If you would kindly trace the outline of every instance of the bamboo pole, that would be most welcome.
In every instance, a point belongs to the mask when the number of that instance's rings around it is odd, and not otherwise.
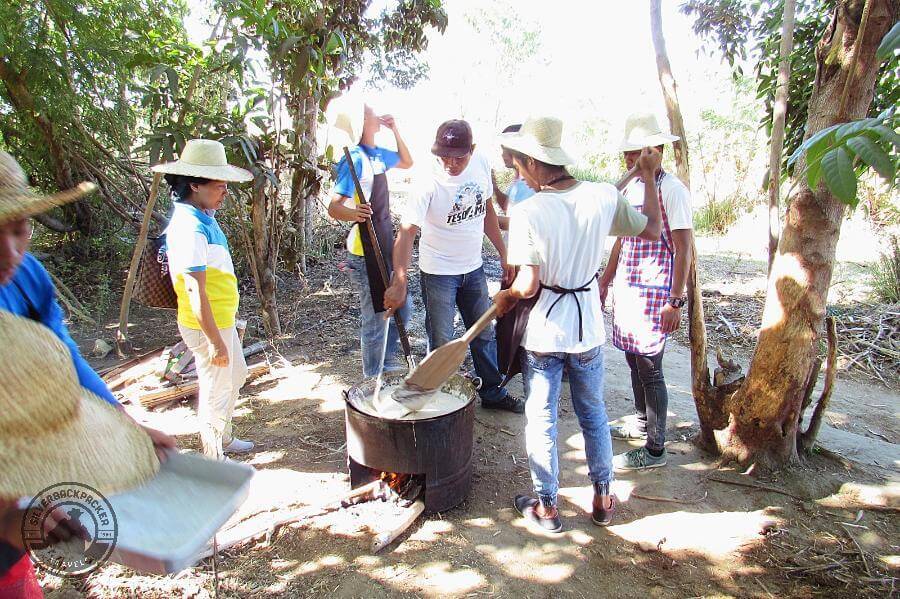
[[[148,201],[144,211],[140,229],[131,260],[123,294],[119,317],[119,325],[116,337],[116,344],[117,352],[120,357],[126,357],[132,353],[132,348],[127,333],[130,308],[138,266],[147,241],[150,223],[157,198],[162,174],[154,173]]]

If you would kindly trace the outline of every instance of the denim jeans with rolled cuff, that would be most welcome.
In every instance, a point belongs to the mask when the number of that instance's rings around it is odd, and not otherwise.
[[[454,322],[457,309],[461,315],[466,328],[471,327],[492,305],[483,268],[461,275],[435,275],[422,272],[420,277],[425,313],[425,322],[429,352],[455,339]],[[507,391],[499,387],[502,381],[497,362],[497,346],[493,324],[489,324],[470,344],[470,350],[477,376],[483,381],[479,394],[482,400],[490,402],[502,399],[507,395]]]
[[[558,407],[561,394],[563,367],[568,371],[568,381],[574,410],[583,434],[589,477],[596,490],[601,483],[609,483],[613,481],[612,458],[612,444],[603,393],[604,371],[604,358],[602,345],[582,353],[540,353],[529,351],[524,352],[522,368],[526,399],[526,443],[534,490],[544,505],[556,505],[559,483],[559,468],[557,444],[558,424]]]
[[[349,275],[359,298],[360,306],[360,341],[363,365],[363,376],[368,377],[377,376],[382,366],[381,360],[384,343],[385,320],[382,312],[376,313],[373,306],[364,258],[349,253],[346,262],[350,270]],[[406,365],[400,352],[399,333],[392,317],[388,330],[387,346],[384,357],[384,369],[404,369]],[[408,329],[410,312],[409,297],[406,303],[398,312]]]
[[[648,356],[626,352],[625,357],[630,368],[637,420],[637,428],[647,433],[646,449],[656,452],[663,451],[665,444],[666,421],[668,400],[667,389],[662,368],[664,349],[654,355]]]

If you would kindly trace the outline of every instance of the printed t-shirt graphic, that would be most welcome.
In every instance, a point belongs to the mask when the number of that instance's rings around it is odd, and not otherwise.
[[[166,248],[171,276],[178,301],[177,322],[188,328],[199,330],[200,325],[192,310],[185,285],[185,275],[190,272],[206,271],[206,291],[217,328],[223,329],[234,326],[239,299],[237,283],[226,237],[215,219],[192,205],[182,202],[175,202],[173,215],[166,230]]]
[[[420,227],[421,235],[419,247],[420,269],[428,274],[445,275],[465,274],[481,268],[485,213],[492,195],[491,168],[487,158],[479,153],[474,153],[465,169],[459,175],[450,176],[437,163],[433,174],[410,199],[402,216],[402,222]]]
[[[358,177],[367,201],[373,206],[373,220],[382,250],[388,253],[387,247],[393,244],[393,231],[390,224],[389,200],[386,182],[382,185],[375,186],[376,177],[385,175],[386,171],[396,166],[400,159],[398,153],[379,147],[368,146],[360,144],[349,149],[355,171]],[[332,193],[352,199],[352,206],[360,203],[350,171],[345,157],[338,162],[335,171],[335,182]],[[363,246],[358,226],[353,226],[348,236],[346,247],[351,254],[363,257]]]

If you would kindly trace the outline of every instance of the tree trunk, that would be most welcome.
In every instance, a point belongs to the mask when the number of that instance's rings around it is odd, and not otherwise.
[[[691,248],[691,262],[689,267],[687,284],[688,304],[688,331],[691,351],[692,391],[701,424],[700,444],[709,447],[714,446],[714,439],[711,432],[715,425],[725,426],[721,416],[724,399],[721,392],[711,385],[707,355],[707,341],[702,294],[697,272],[697,253],[692,237]],[[674,146],[677,174],[684,184],[690,189],[690,174],[687,138],[677,94],[677,87],[668,57],[662,27],[661,0],[651,0],[650,9],[652,38],[655,50],[659,78],[672,133],[682,138]]]
[[[317,151],[315,132],[318,113],[318,102],[312,97],[306,97],[296,102],[293,117],[294,129],[296,133],[294,152],[296,161],[291,180],[290,222],[294,231],[289,250],[290,257],[289,262],[299,267],[301,272],[305,273],[307,268],[307,260],[316,212],[316,201],[320,188],[320,183],[316,161]]]
[[[801,403],[810,378],[826,308],[827,293],[831,280],[836,247],[845,206],[821,184],[817,189],[809,189],[803,176],[786,212],[784,230],[770,274],[760,336],[745,383],[725,404],[728,425],[715,433],[717,447],[725,458],[744,464],[755,462],[771,467],[797,460],[797,438]],[[806,130],[806,138],[827,127],[844,121],[865,117],[872,101],[879,63],[874,55],[878,44],[900,15],[900,0],[870,0],[870,17],[864,39],[857,39],[864,1],[843,0],[836,6],[834,17],[816,47],[817,71],[810,101]],[[838,113],[845,84],[849,90],[843,115]],[[855,71],[850,67],[855,52],[857,56]],[[796,171],[801,174],[805,165],[802,160]]]
[[[779,216],[780,206],[779,197],[781,181],[781,167],[790,77],[790,57],[793,47],[793,33],[795,17],[795,0],[784,0],[782,36],[780,47],[780,58],[773,114],[770,153],[768,194],[769,204],[769,253],[768,266],[770,272],[778,244],[780,227]]]
[[[251,219],[253,239],[254,264],[257,272],[257,283],[264,329],[271,338],[281,334],[281,326],[277,309],[275,272],[276,268],[276,255],[271,246],[270,210],[274,210],[278,207],[271,205],[272,201],[266,193],[267,184],[255,185],[252,193],[251,214]]]
[[[661,0],[650,0],[650,20],[652,37],[655,50],[659,78],[663,93],[672,134],[679,136],[680,140],[673,143],[678,177],[690,189],[690,176],[687,140],[677,95],[677,85],[671,70],[662,28],[661,5]]]

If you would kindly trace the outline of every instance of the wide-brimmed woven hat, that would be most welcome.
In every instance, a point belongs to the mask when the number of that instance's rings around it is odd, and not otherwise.
[[[216,140],[202,139],[192,139],[187,142],[177,161],[156,165],[151,168],[155,172],[204,178],[212,180],[231,182],[244,182],[252,180],[253,176],[250,171],[228,164],[224,146]]]
[[[355,94],[347,94],[330,101],[325,115],[326,121],[325,142],[323,147],[331,146],[333,155],[337,159],[343,156],[341,151],[344,146],[349,147],[356,146],[360,140],[365,119],[365,104],[361,98]]]
[[[16,160],[8,152],[0,151],[0,224],[19,219],[36,215],[55,207],[75,201],[96,189],[96,185],[88,182],[82,183],[74,188],[50,195],[42,195],[31,190],[28,186],[26,175]]]
[[[561,166],[572,164],[576,161],[561,146],[563,123],[559,118],[543,116],[541,117],[529,117],[522,125],[518,133],[501,134],[500,141],[502,146],[522,153],[544,163]]]
[[[640,150],[646,147],[654,147],[680,140],[680,137],[671,134],[663,130],[655,116],[649,113],[637,113],[629,116],[626,120],[624,137],[618,151],[626,152]]]
[[[69,348],[48,328],[32,320],[0,310],[0,344],[4,354],[0,367],[0,500],[36,496],[43,490],[58,483],[82,483],[107,494],[138,486],[157,472],[159,463],[149,436],[119,410],[80,386]]]

